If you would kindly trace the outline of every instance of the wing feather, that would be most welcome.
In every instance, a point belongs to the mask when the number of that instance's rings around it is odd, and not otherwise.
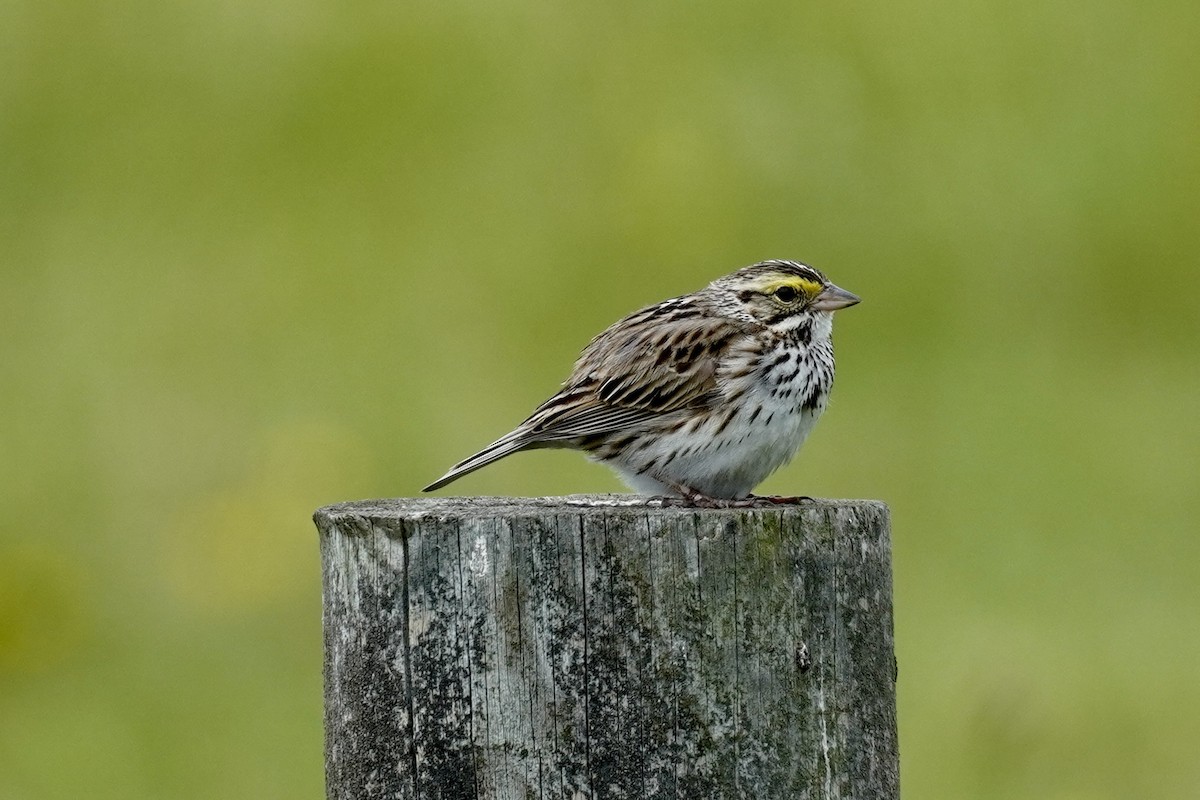
[[[592,340],[580,356],[571,375],[560,390],[512,432],[452,467],[446,474],[423,490],[432,491],[495,461],[522,450],[544,447],[571,446],[574,440],[603,437],[641,428],[662,417],[709,405],[720,396],[716,381],[720,360],[733,340],[750,332],[751,324],[719,315],[690,295],[645,308],[615,323]]]
[[[708,405],[719,394],[716,380],[719,363],[731,340],[748,332],[748,324],[711,313],[692,298],[676,298],[629,315],[600,334],[584,349],[562,390],[536,410],[523,425],[533,439],[558,440],[615,433],[644,425],[654,418]]]

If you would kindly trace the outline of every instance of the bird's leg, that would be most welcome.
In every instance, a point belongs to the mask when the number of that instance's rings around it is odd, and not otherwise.
[[[683,484],[657,477],[654,478],[676,494],[670,495],[653,496],[647,499],[647,502],[664,506],[679,506],[703,508],[719,508],[724,507],[723,503],[729,502],[705,495]]]
[[[706,495],[682,484],[674,486],[688,504],[700,508],[723,508],[728,501]]]
[[[799,498],[777,497],[759,497],[751,494],[744,498],[717,498],[706,495],[680,483],[661,481],[677,493],[678,497],[665,496],[650,498],[662,505],[678,505],[699,508],[721,509],[762,507],[764,503],[779,504],[798,502]]]
[[[663,506],[675,506],[699,508],[728,508],[729,504],[737,501],[713,498],[683,487],[671,486],[677,490],[678,495],[660,495],[647,498],[647,503]]]
[[[739,508],[766,508],[783,505],[797,505],[814,502],[813,498],[808,496],[781,496],[777,495],[767,496],[750,495],[744,498],[716,498],[705,495],[682,485],[671,484],[671,488],[678,492],[678,496],[657,496],[648,498],[647,502],[665,506],[681,506],[699,508],[724,509]]]

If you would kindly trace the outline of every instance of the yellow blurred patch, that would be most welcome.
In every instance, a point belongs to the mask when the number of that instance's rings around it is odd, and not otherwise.
[[[0,547],[0,673],[9,672],[34,673],[55,665],[80,646],[88,627],[85,576],[83,567],[48,542],[23,541],[13,545]]]
[[[187,605],[213,614],[280,604],[318,592],[319,560],[317,540],[309,515],[319,505],[352,496],[370,472],[371,453],[359,436],[329,421],[300,420],[283,425],[266,434],[242,479],[194,501],[178,513],[163,539],[163,573],[170,593]]]

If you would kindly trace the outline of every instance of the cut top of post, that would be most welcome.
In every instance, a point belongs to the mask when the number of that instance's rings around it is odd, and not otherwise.
[[[710,509],[662,502],[650,497],[626,494],[578,494],[561,496],[521,497],[480,496],[373,499],[344,502],[321,507],[314,515],[315,521],[383,520],[437,518],[490,518],[533,515],[550,513],[583,515],[621,511],[666,516],[701,514],[710,515],[735,515],[750,512],[776,512],[784,514],[802,514],[806,512],[853,511],[857,510],[875,514],[886,514],[887,506],[882,501],[862,499],[803,499],[792,502],[725,509]]]

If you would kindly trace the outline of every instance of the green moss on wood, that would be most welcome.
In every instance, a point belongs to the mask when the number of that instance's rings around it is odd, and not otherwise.
[[[579,793],[596,797],[895,797],[897,784],[887,508],[868,501],[824,501],[779,509],[712,511],[630,505],[625,498],[561,500],[478,499],[377,502],[337,506],[319,511],[326,593],[327,754],[330,797],[555,797]]]

